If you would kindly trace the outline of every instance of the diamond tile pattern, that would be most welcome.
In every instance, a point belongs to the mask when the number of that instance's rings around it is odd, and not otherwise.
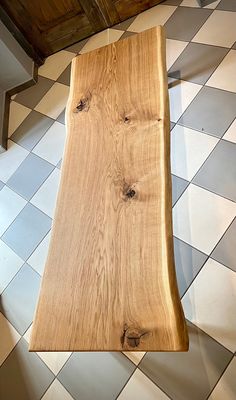
[[[19,126],[11,137],[11,140],[28,150],[31,151],[44,135],[51,125],[53,124],[54,120],[42,114],[35,111],[31,111],[29,115],[25,119],[20,126]]]
[[[183,125],[221,138],[235,118],[236,98],[236,94],[230,92],[204,86],[178,121]]]
[[[177,79],[181,79],[195,83],[201,84],[205,84],[208,79],[213,72],[218,66],[225,56],[227,54],[228,50],[224,48],[215,46],[205,45],[197,43],[189,43],[185,48],[177,60],[172,66],[168,74],[169,76]],[[210,78],[209,83],[210,86],[215,86],[210,84],[211,80]]]
[[[236,93],[236,83],[234,78],[235,76],[236,53],[236,50],[231,50],[224,59],[210,78],[207,83],[208,86],[210,86],[225,90],[231,91],[235,93]]]
[[[181,298],[187,289],[191,284],[198,273],[206,261],[207,259],[207,255],[197,250],[181,240],[174,238],[174,243],[175,265],[178,285],[179,291]]]
[[[178,7],[171,17],[168,20],[165,25],[167,38],[185,41],[190,41],[205,22],[211,13],[211,11],[206,9],[202,9],[183,7]]]
[[[204,267],[200,272],[188,291],[184,296],[182,301],[186,318],[187,318],[234,353],[236,350],[236,320],[235,315],[236,293],[235,289],[236,285],[236,276],[235,272],[223,266],[214,260],[208,258],[208,260]]]
[[[172,131],[171,136],[171,168],[173,174],[189,181],[193,178],[203,163],[212,151],[216,145],[218,141],[217,139],[209,135],[206,135],[202,133],[176,124]]]
[[[58,376],[59,381],[63,384],[72,396],[77,400],[91,400],[95,398],[98,400],[115,400],[117,396],[131,375],[135,368],[134,364],[125,357],[122,353],[100,352],[95,353],[93,352],[84,352],[82,353],[74,353],[70,358],[65,366],[61,371]],[[91,385],[91,375],[93,381]],[[83,385],[79,384],[83,381]]]
[[[39,188],[52,171],[54,166],[41,158],[33,154],[29,154],[16,171],[7,182],[8,187],[9,187],[17,193],[27,200],[29,200]]]
[[[203,43],[206,44],[225,47],[230,47],[234,44],[236,35],[235,12],[230,12],[215,10],[213,12],[205,23],[197,33],[193,39],[193,42]]]
[[[51,227],[51,220],[46,214],[42,213],[39,209],[28,203],[16,218],[14,221],[6,231],[2,237],[2,240],[18,254],[22,259],[26,260],[32,253],[43,238],[49,231]]]
[[[0,389],[4,400],[11,400],[15,399],[20,400],[39,400],[47,389],[54,379],[54,375],[52,373],[45,365],[36,354],[28,352],[28,346],[24,339],[22,338],[7,359],[0,369]],[[14,378],[14,385],[13,382],[13,376]]]
[[[40,276],[29,266],[26,263],[20,270],[16,276],[10,283],[1,296],[0,312],[5,316],[22,336],[26,330],[32,322],[34,310],[37,298],[39,288],[40,280]]]
[[[53,80],[45,78],[39,75],[37,85],[32,86],[16,95],[15,100],[14,98],[15,102],[22,104],[22,105],[32,109],[36,106],[41,99],[47,92],[50,89],[54,82]]]
[[[14,96],[10,109],[9,134],[10,138],[7,152],[0,154],[0,398],[6,400],[134,400],[223,400],[234,400],[236,363],[233,354],[236,349],[235,300],[236,284],[236,173],[235,169],[236,151],[236,89],[235,85],[236,57],[236,0],[201,0],[202,8],[197,0],[166,0],[157,6],[77,43],[49,57],[39,71],[38,84]],[[44,269],[50,237],[50,231],[66,134],[65,125],[65,108],[69,92],[71,59],[76,55],[133,35],[158,24],[164,25],[167,33],[166,52],[170,96],[172,165],[172,192],[175,262],[179,291],[189,323],[190,349],[188,353],[148,353],[142,352],[108,353],[28,353],[28,344],[40,281]]]
[[[222,140],[215,148],[199,171],[193,181],[194,183],[226,198],[236,201],[236,185],[232,185],[232,182],[236,182],[236,164],[235,160],[236,144],[232,143]]]
[[[210,254],[236,215],[236,204],[209,191],[192,184],[191,183],[175,205],[173,211],[173,224],[175,236],[191,245],[206,254]]]
[[[236,272],[236,250],[235,252],[236,246],[236,220],[234,220],[214,250],[212,254],[212,258],[227,266]]]
[[[188,181],[174,175],[172,175],[172,206],[175,204],[184,191],[188,185],[189,183]]]
[[[210,393],[220,376],[232,358],[232,354],[222,346],[195,326],[189,323],[189,331],[190,347],[188,352],[184,353],[147,353],[141,362],[139,368],[168,395],[173,399],[182,400],[182,399],[201,400],[205,400]]]

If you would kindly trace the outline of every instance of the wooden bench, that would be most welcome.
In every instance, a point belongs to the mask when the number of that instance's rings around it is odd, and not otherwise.
[[[67,111],[67,135],[61,179],[49,250],[30,342],[30,351],[185,351],[188,347],[188,335],[177,288],[173,254],[171,194],[169,110],[165,56],[165,38],[161,27],[157,27],[75,58],[72,63],[71,85]]]

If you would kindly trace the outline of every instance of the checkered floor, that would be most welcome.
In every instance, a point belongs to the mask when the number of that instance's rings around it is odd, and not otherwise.
[[[196,0],[168,0],[163,3],[111,29],[103,31],[48,58],[39,71],[38,84],[15,96],[10,106],[9,150],[0,156],[0,363],[0,396],[2,400],[113,400],[168,400],[232,400],[236,399],[236,296],[236,78],[236,0],[218,0],[200,9]],[[36,353],[29,353],[27,349],[33,315],[49,241],[56,195],[60,178],[60,166],[65,138],[64,111],[69,90],[70,63],[75,54],[85,52],[159,24],[165,25],[167,36],[167,58],[172,129],[171,140],[173,191],[173,212],[175,257],[179,288],[186,317],[189,321],[190,349],[188,353]]]

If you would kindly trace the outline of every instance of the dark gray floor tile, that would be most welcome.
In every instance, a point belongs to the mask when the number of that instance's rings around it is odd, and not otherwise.
[[[115,29],[124,31],[127,30],[136,17],[136,16],[129,18],[122,22],[111,27]]]
[[[174,128],[175,124],[174,122],[170,121],[170,130],[172,130]]]
[[[178,287],[181,298],[185,292],[192,282],[200,270],[207,259],[207,255],[193,248],[186,243],[174,237],[174,245],[175,265],[177,277]]]
[[[172,175],[172,206],[174,206],[174,205],[180,197],[188,185],[189,183],[188,181],[174,175]]]
[[[211,134],[217,137],[222,137],[235,118],[236,102],[236,93],[229,92],[209,87],[203,87],[179,120],[179,123],[187,127]]]
[[[65,108],[59,116],[58,115],[57,121],[63,124],[65,124]]]
[[[44,135],[51,125],[53,124],[54,120],[42,114],[35,111],[31,111],[31,112],[26,118],[20,126],[19,126],[11,137],[11,141],[12,140],[28,150],[31,151],[39,141]]]
[[[71,68],[71,62],[67,67],[62,73],[57,80],[57,82],[58,82],[65,85],[70,86],[70,82]]]
[[[59,374],[58,378],[72,396],[77,400],[111,400],[116,399],[120,391],[127,381],[133,372],[135,368],[134,364],[130,361],[122,353],[104,352],[99,353],[91,352],[84,352],[82,353],[74,353],[70,358]]]
[[[210,337],[193,325],[189,323],[188,325],[190,342],[190,348],[188,352],[177,353],[155,352],[146,354],[139,365],[139,368],[161,388],[171,398],[175,400],[205,400],[210,393],[222,373],[232,358],[232,353],[227,350]]]
[[[54,81],[44,77],[38,76],[38,82],[34,85],[16,95],[15,101],[23,105],[32,109],[36,106],[39,102],[52,86],[54,83]]]
[[[135,34],[136,34],[136,33],[128,31],[124,32],[124,34],[120,37],[119,41],[120,40],[130,37]]]
[[[217,145],[213,151],[200,169],[197,174],[193,180],[194,183],[215,193],[234,201],[236,201],[236,144],[227,141],[221,140]]]
[[[236,41],[232,47],[234,49],[236,49]]]
[[[0,191],[4,186],[4,184],[1,180],[0,183]]]
[[[47,389],[54,379],[54,375],[35,353],[28,352],[28,346],[25,340],[22,338],[7,359],[0,368],[0,398],[3,400],[40,400]]]
[[[49,163],[41,158],[31,153],[26,157],[26,158],[20,165],[16,171],[10,178],[7,183],[8,186],[27,200],[29,201],[36,192],[52,171],[55,167]]]
[[[168,76],[178,79],[182,79],[188,81],[199,84],[205,84],[213,72],[218,66],[229,50],[221,47],[219,47],[196,43],[189,43],[168,72]]]
[[[202,7],[208,6],[209,5],[215,2],[215,0],[196,0],[201,6]]]
[[[232,269],[236,272],[236,220],[234,220],[234,221],[230,226],[211,255],[212,258],[228,267]]]
[[[163,5],[168,5],[177,6],[181,4],[183,0],[166,0],[161,3]]]
[[[7,230],[2,237],[2,240],[20,256],[24,261],[28,258],[40,242],[46,235],[49,231],[51,227],[51,219],[31,204],[29,202],[18,215],[17,217]]]
[[[217,9],[227,11],[236,11],[236,1],[234,0],[221,0],[217,7],[215,8]]]
[[[172,15],[168,20],[165,25],[167,38],[181,40],[185,41],[189,41],[193,38],[212,12],[212,10],[198,8],[182,7],[178,7]]]
[[[29,327],[32,322],[39,290],[40,280],[40,276],[29,266],[25,263],[4,291],[1,296],[0,303],[0,310],[16,329],[22,336]]]
[[[65,50],[73,53],[78,54],[87,42],[90,39],[86,38],[88,39],[84,39],[64,49]]]

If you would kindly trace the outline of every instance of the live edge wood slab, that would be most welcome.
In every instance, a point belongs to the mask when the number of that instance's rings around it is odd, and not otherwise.
[[[51,240],[30,342],[30,351],[186,351],[188,347],[188,335],[177,288],[173,254],[171,203],[170,149],[169,112],[165,55],[165,38],[161,27],[157,27],[75,58],[72,63],[71,87],[67,110],[67,139]]]

